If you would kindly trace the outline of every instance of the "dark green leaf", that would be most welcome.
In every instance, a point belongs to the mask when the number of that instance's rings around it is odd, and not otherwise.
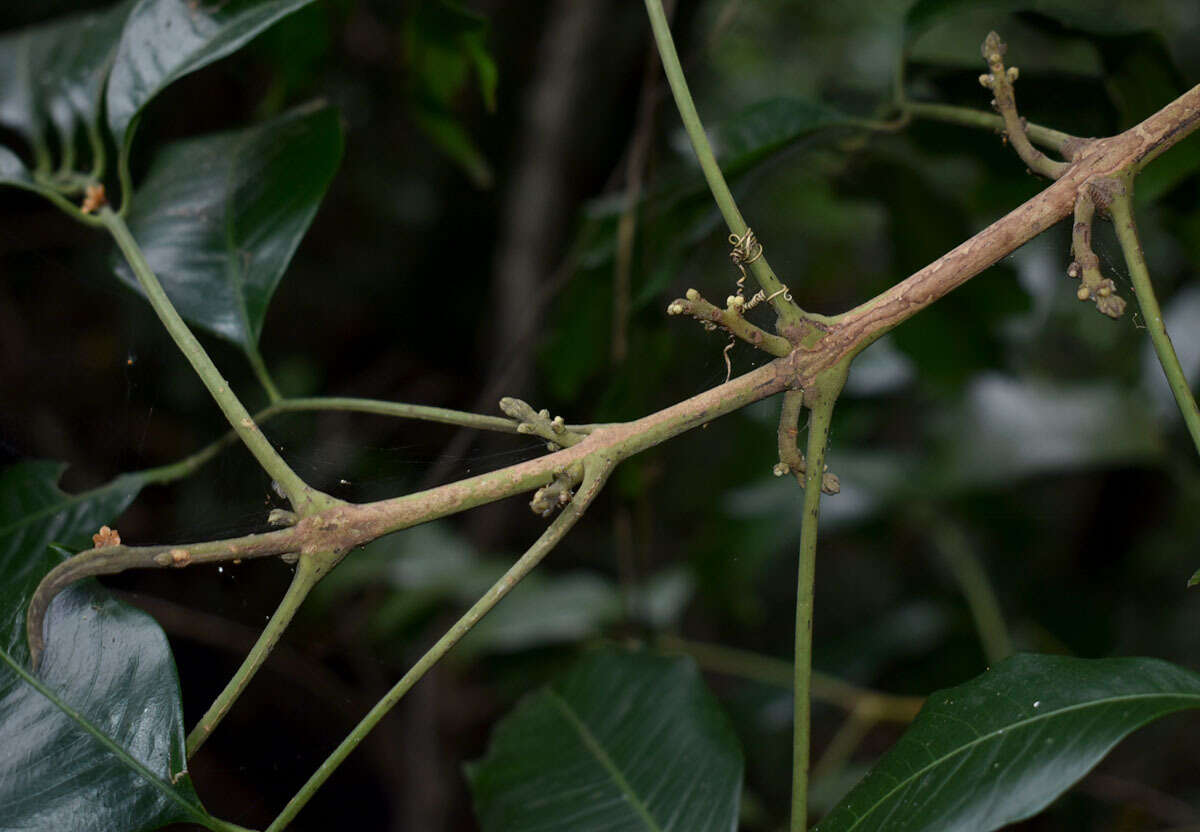
[[[467,767],[477,813],[483,830],[539,829],[578,832],[632,832],[636,830],[699,832],[734,830],[737,821],[744,761],[736,738],[690,659],[608,650],[588,654],[565,677],[529,696],[497,725],[486,757]]]
[[[908,731],[852,792],[816,828],[816,832],[925,830],[987,832],[1037,814],[1082,777],[1121,739],[1144,724],[1179,710],[1200,707],[1200,675],[1159,660],[1140,658],[1089,660],[1056,656],[1018,655],[963,685],[934,693]]]
[[[0,77],[6,80],[0,87],[0,122],[21,133],[37,151],[46,152],[46,127],[52,123],[58,134],[60,152],[74,143],[79,128],[95,128],[98,124],[103,85],[132,1],[121,3],[105,12],[84,14],[61,19],[49,24],[23,30],[0,40]]]
[[[415,121],[429,139],[443,154],[457,165],[477,188],[490,188],[494,181],[494,174],[489,163],[479,150],[463,126],[451,115],[442,111],[417,107],[413,114]]]
[[[1189,579],[1186,586],[1190,588],[1200,584],[1200,569],[1198,569]]]
[[[312,219],[341,159],[342,137],[337,113],[323,105],[295,109],[269,122],[246,129],[186,140],[162,149],[137,193],[126,221],[180,314],[195,324],[248,349],[258,342],[268,303]],[[116,273],[130,285],[138,285],[125,261],[116,261]]]
[[[991,11],[998,15],[1026,11],[1036,12],[1071,28],[1095,34],[1124,34],[1153,27],[1159,11],[1154,4],[1126,3],[1110,0],[1101,4],[1081,4],[1072,0],[918,0],[910,8],[905,17],[905,47],[909,47],[925,32],[944,19],[963,12]],[[981,42],[985,32],[978,37]]]
[[[109,128],[122,154],[127,155],[132,138],[130,127],[146,104],[160,92],[178,79],[235,52],[275,22],[306,5],[313,0],[140,0],[128,17],[116,55],[107,89],[107,115]]]
[[[732,118],[718,124],[713,131],[712,144],[724,171],[728,173],[736,172],[777,151],[805,135],[824,128],[852,124],[850,117],[818,101],[792,97],[782,97],[762,101],[748,107]]]
[[[38,676],[29,669],[24,617],[27,602],[41,577],[62,559],[48,547],[55,541],[91,546],[88,535],[117,516],[145,483],[138,475],[126,475],[99,489],[79,495],[66,495],[55,485],[63,466],[48,461],[17,464],[0,473],[0,656],[0,804],[0,829],[149,830],[181,819],[212,826],[187,776],[177,776],[185,766],[182,708],[174,664],[163,633],[149,616],[113,600],[93,580],[75,585],[54,599],[46,619],[47,647]]]
[[[6,184],[32,191],[39,192],[43,190],[35,181],[22,160],[11,151],[4,147],[0,147],[0,184]]]
[[[484,102],[489,111],[494,111],[496,104],[497,68],[487,49],[488,24],[486,18],[447,0],[427,0],[416,4],[405,24],[405,52],[409,69],[410,105],[416,123],[438,149],[462,169],[477,187],[491,187],[493,174],[490,166],[454,113],[454,101],[466,88],[472,71],[477,79]]]

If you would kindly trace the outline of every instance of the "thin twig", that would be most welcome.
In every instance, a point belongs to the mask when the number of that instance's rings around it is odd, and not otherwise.
[[[1166,328],[1149,274],[1133,215],[1131,179],[1127,179],[1122,188],[1114,195],[1109,207],[1118,239],[1130,274],[1131,282],[1155,351],[1197,451],[1200,452],[1200,412]]]
[[[961,528],[930,510],[923,513],[936,549],[949,570],[965,599],[988,662],[993,665],[1012,654],[1013,648],[1000,604],[984,565]]]
[[[1115,319],[1122,315],[1126,305],[1124,299],[1117,295],[1115,283],[1109,278],[1104,278],[1099,267],[1099,258],[1094,252],[1091,244],[1095,206],[1091,183],[1085,183],[1077,195],[1072,233],[1072,247],[1073,261],[1067,270],[1068,277],[1081,279],[1081,284],[1075,295],[1081,301],[1092,300],[1102,314]]]
[[[780,462],[774,469],[775,476],[782,476],[789,473],[794,475],[802,489],[806,481],[807,463],[798,446],[799,420],[803,409],[804,395],[803,390],[789,390],[784,395],[777,435],[777,445]],[[840,493],[840,481],[836,474],[822,471],[821,490],[827,495]]]
[[[991,72],[980,77],[980,83],[994,92],[994,105],[1000,114],[1008,140],[1020,157],[1032,171],[1052,179],[1057,179],[1070,167],[1069,163],[1050,159],[1032,145],[1026,133],[1026,128],[1017,111],[1013,86],[1019,75],[1017,67],[1006,68],[1002,59],[1008,47],[994,30],[988,34],[980,50]]]
[[[740,649],[681,638],[670,634],[661,634],[655,637],[654,644],[660,649],[685,653],[691,656],[703,670],[737,677],[791,690],[794,682],[792,662]],[[881,721],[907,723],[913,719],[924,703],[923,697],[900,696],[860,687],[831,675],[814,670],[811,675],[810,697],[850,712],[861,708],[869,711]]]
[[[811,667],[816,549],[822,474],[833,409],[838,390],[834,390],[815,403],[810,420],[806,459],[808,463],[803,501],[797,588],[793,677],[793,733],[791,823],[791,832],[804,832],[807,828],[807,800],[810,754]]]
[[[114,239],[137,278],[153,308],[174,341],[189,362],[224,414],[228,422],[264,470],[279,484],[297,512],[307,514],[333,505],[337,500],[306,484],[282,458],[266,438],[175,308],[144,256],[123,218],[106,205],[100,209],[99,217]]]
[[[935,103],[908,101],[903,104],[903,111],[913,117],[970,127],[994,130],[1003,130],[1005,125],[1004,120],[998,115],[964,107]],[[1062,154],[1065,158],[1072,159],[1072,153],[1089,140],[1076,137],[1069,134],[1039,125],[1025,122],[1025,134],[1031,141]]]
[[[740,238],[746,234],[748,227],[731,193],[714,155],[687,85],[672,38],[661,0],[645,0],[658,51],[682,120],[713,197],[719,208],[731,233]],[[763,290],[770,297],[783,329],[798,326],[804,322],[804,313],[792,300],[764,257],[760,257],[748,266]]]
[[[305,555],[299,561],[288,589],[257,640],[235,673],[186,738],[186,752],[189,759],[194,756],[229,711],[269,656],[310,591],[330,569],[323,559]]]
[[[720,327],[740,339],[772,355],[779,356],[787,355],[793,348],[790,342],[785,338],[768,332],[746,320],[737,308],[732,304],[722,309],[704,299],[696,289],[689,289],[685,297],[676,299],[669,304],[667,309],[668,315],[688,315],[711,329]]]

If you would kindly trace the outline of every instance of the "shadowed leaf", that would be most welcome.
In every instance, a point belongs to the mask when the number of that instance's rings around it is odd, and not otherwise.
[[[161,150],[135,197],[127,221],[133,234],[182,317],[247,349],[257,344],[269,301],[314,215],[341,159],[342,137],[337,113],[323,105],[298,108],[269,122],[246,129],[186,140]],[[113,267],[127,284],[138,287],[129,266],[119,259]]]
[[[813,832],[936,830],[943,832],[989,832],[1038,813],[1086,774],[1125,736],[1147,723],[1180,710],[1200,707],[1200,675],[1156,659],[1136,658],[1089,660],[1057,656],[1017,655],[963,685],[934,693],[904,736]]]
[[[620,832],[651,830],[658,832],[730,832],[737,824],[743,765],[741,751],[726,719],[703,684],[692,660],[606,650],[584,656],[566,676],[529,696],[495,728],[487,756],[467,768],[477,813],[484,831],[523,829]]]

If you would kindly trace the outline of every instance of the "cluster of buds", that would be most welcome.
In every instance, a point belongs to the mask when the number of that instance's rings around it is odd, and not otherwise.
[[[533,512],[543,517],[548,517],[556,510],[568,504],[574,496],[573,489],[582,478],[582,468],[578,465],[573,468],[568,468],[555,472],[553,480],[548,484],[538,489],[534,494],[530,502],[530,507]]]
[[[1122,315],[1126,306],[1126,301],[1116,293],[1116,286],[1112,279],[1103,277],[1098,269],[1084,267],[1077,261],[1072,261],[1067,270],[1067,277],[1074,279],[1081,279],[1081,284],[1076,292],[1076,297],[1081,301],[1094,301],[1098,311],[1107,316],[1116,319]]]
[[[526,435],[535,435],[547,440],[547,448],[552,452],[575,444],[583,439],[585,435],[569,430],[561,416],[552,417],[547,409],[536,411],[524,401],[510,397],[500,399],[499,408],[508,416],[518,421],[516,429],[518,433]]]
[[[806,471],[805,459],[801,455],[799,470],[793,471],[789,463],[779,462],[773,467],[772,472],[776,477],[781,477],[793,472],[799,482],[803,488]],[[821,492],[830,495],[840,493],[840,478],[835,474],[828,471],[828,466],[826,465],[822,474]]]

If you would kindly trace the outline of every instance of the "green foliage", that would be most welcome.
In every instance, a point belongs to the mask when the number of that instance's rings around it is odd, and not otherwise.
[[[830,814],[815,828],[814,832],[933,829],[990,832],[1038,813],[1091,769],[1121,739],[1146,723],[1178,711],[1200,707],[1200,676],[1156,659],[1081,660],[1069,657],[1018,655],[963,685],[933,693],[910,729]]]
[[[250,128],[182,141],[160,149],[135,198],[126,221],[180,314],[193,323],[246,349],[256,348],[270,300],[310,224],[341,159],[342,139],[338,113],[324,105],[309,105]],[[115,254],[115,272],[136,291],[138,283],[129,266]]]
[[[1177,461],[1175,425],[1146,376],[1137,321],[1097,322],[1045,275],[1067,257],[1062,239],[1018,253],[870,348],[855,365],[839,412],[830,464],[844,488],[823,510],[840,556],[820,565],[818,664],[860,683],[935,694],[907,733],[833,809],[817,829],[994,829],[1042,811],[1139,725],[1200,704],[1200,676],[1158,660],[1018,656],[985,673],[960,588],[924,552],[929,520],[959,515],[983,581],[990,569],[1021,646],[1098,655],[1117,649],[1116,621],[1162,614],[1141,636],[1164,654],[1194,660],[1196,644],[1162,599],[1194,565],[1197,482]],[[848,309],[943,253],[1041,187],[986,133],[918,123],[899,133],[883,122],[899,103],[853,74],[875,58],[878,33],[859,34],[835,78],[836,37],[820,50],[798,49],[775,17],[812,15],[836,33],[843,7],[751,6],[722,45],[715,23],[701,57],[746,70],[746,77],[706,79],[700,109],[732,114],[712,122],[711,142],[767,252],[807,309]],[[87,582],[70,588],[49,609],[49,648],[40,676],[29,670],[23,615],[38,580],[101,525],[119,515],[149,479],[131,474],[74,497],[58,490],[58,465],[29,462],[0,471],[0,800],[0,827],[147,830],[181,820],[225,830],[203,807],[185,770],[182,716],[173,656],[154,622]],[[623,465],[617,500],[640,519],[648,563],[615,580],[606,536],[593,534],[564,571],[534,573],[458,646],[498,701],[531,687],[529,668],[602,638],[699,625],[777,655],[789,650],[795,539],[802,525],[794,481],[767,476],[774,459],[774,413],[758,406],[682,448]],[[788,728],[779,697],[749,696],[736,683],[720,688],[727,700],[746,702],[738,728],[752,754],[746,787],[739,740],[690,660],[608,649],[587,652],[567,674],[530,694],[494,726],[487,755],[467,769],[482,828],[712,830],[777,828],[786,764],[763,764]],[[275,114],[336,38],[308,0],[132,0],[0,37],[0,120],[26,147],[0,150],[0,182],[50,197],[70,211],[83,186],[103,177],[107,142],[115,143],[126,175],[135,129],[148,104],[179,79],[237,51],[292,12],[305,47],[288,56],[284,34],[269,47],[283,77],[255,111]],[[544,389],[564,402],[590,395],[599,418],[636,416],[720,380],[722,342],[659,320],[665,293],[695,284],[718,301],[734,289],[724,230],[691,157],[673,145],[653,161],[639,200],[609,194],[587,205],[571,252],[577,269],[551,317],[540,351]],[[130,231],[182,316],[256,358],[267,309],[342,160],[342,127],[335,109],[314,103],[247,127],[146,149],[151,164],[122,205]],[[1124,129],[1186,88],[1170,34],[1152,9],[1117,4],[1103,13],[1065,0],[921,1],[883,10],[910,61],[906,94],[983,109],[975,45],[939,36],[944,29],[995,17],[1041,45],[1061,99],[1021,73],[1031,111],[1081,120],[1094,133]],[[397,662],[448,610],[469,606],[512,562],[441,526],[426,526],[353,552],[311,600],[325,618],[357,621],[351,662],[384,676],[366,649]],[[398,30],[406,79],[399,108],[477,188],[496,178],[463,114],[464,92],[475,86],[488,113],[497,111],[498,70],[487,19],[449,0],[424,0],[408,6]],[[1200,151],[1194,138],[1169,153],[1139,180],[1138,199],[1172,201],[1147,223],[1171,275],[1194,271],[1195,187]],[[629,372],[593,394],[594,381],[610,359],[613,264],[623,254],[634,264]],[[1151,480],[1169,521],[1135,529],[1100,485],[1094,503],[1071,493],[1089,472],[1110,472],[1127,500],[1126,478]],[[454,247],[437,238],[403,267],[464,300],[480,293],[451,262],[477,230],[454,223]],[[365,253],[346,241],[306,294],[331,320],[353,290],[329,270]],[[347,241],[384,215],[396,184],[360,166],[370,205],[339,228]],[[385,324],[400,350],[439,352],[471,323],[427,299],[422,307],[463,327],[433,345],[404,342],[411,319]],[[1115,539],[1108,557],[1129,570],[1123,599],[1102,585],[1114,563],[1064,563],[1098,547],[1096,537]],[[795,93],[786,60],[813,61],[829,61],[832,81]],[[868,767],[874,742],[821,775],[817,790]],[[462,193],[439,183],[430,216],[463,218]],[[619,252],[618,224],[632,211],[638,223],[630,252]],[[1184,333],[1197,329],[1182,292],[1175,307]],[[405,315],[417,308],[411,282],[402,286]],[[738,347],[734,374],[757,360]],[[116,274],[137,286],[126,261],[114,260]]]
[[[663,832],[713,832],[736,829],[743,767],[742,754],[736,738],[691,661],[609,650],[587,654],[566,676],[529,696],[496,726],[487,756],[467,767],[477,811],[483,830],[531,829],[620,832],[643,830]]]
[[[183,3],[178,0],[140,0],[126,19],[108,81],[106,96],[107,124],[123,157],[127,157],[133,140],[131,127],[149,102],[167,87],[181,78],[235,52],[274,23],[308,4],[313,0],[234,0],[212,3]]]
[[[185,772],[181,699],[174,663],[164,635],[148,615],[116,601],[94,583],[76,585],[56,599],[47,616],[47,649],[37,675],[30,670],[24,618],[28,600],[42,575],[66,556],[52,542],[80,548],[91,533],[117,516],[142,489],[144,478],[126,475],[97,490],[74,496],[63,493],[56,484],[64,466],[45,461],[13,465],[0,473],[0,662],[0,792],[0,827],[77,830],[109,829],[150,830],[175,821],[192,821],[215,829]]]
[[[74,154],[74,146],[80,131],[95,129],[101,110],[106,74],[133,0],[129,0],[101,13],[91,13],[65,18],[43,26],[23,30],[0,40],[0,76],[7,80],[0,94],[0,122],[14,129],[26,138],[41,160],[49,160],[50,126],[56,131],[54,139],[64,157]]]
[[[454,113],[455,101],[466,88],[473,72],[488,112],[495,112],[498,71],[486,45],[489,27],[485,18],[449,0],[419,0],[406,21],[404,34],[405,56],[408,65],[412,114],[417,124],[438,149],[459,166],[478,188],[490,187],[494,177],[491,167]]]

